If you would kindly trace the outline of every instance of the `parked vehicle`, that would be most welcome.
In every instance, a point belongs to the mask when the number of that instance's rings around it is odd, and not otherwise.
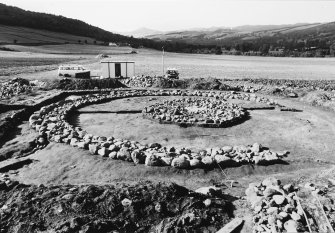
[[[68,77],[78,78],[85,79],[89,79],[90,77],[90,70],[84,68],[83,66],[79,65],[61,65],[60,67],[59,65],[58,74],[59,76]]]
[[[165,76],[166,78],[175,79],[179,79],[179,73],[177,69],[175,68],[167,68],[166,74]]]

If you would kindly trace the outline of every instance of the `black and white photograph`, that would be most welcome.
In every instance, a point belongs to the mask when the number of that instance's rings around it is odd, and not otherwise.
[[[60,0],[0,0],[0,233],[301,233],[335,233],[335,0]]]

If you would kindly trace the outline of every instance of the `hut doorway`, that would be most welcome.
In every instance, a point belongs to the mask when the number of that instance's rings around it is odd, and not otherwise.
[[[119,63],[115,63],[115,77],[121,77],[121,64]]]

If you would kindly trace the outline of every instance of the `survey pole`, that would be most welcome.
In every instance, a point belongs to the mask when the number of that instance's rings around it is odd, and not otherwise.
[[[162,77],[164,77],[164,47],[162,47]]]

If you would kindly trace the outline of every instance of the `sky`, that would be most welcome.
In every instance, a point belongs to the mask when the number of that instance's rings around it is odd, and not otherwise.
[[[243,25],[263,25],[304,23],[327,22],[335,21],[335,0],[322,1],[314,0],[302,0],[298,1],[290,0],[273,1],[269,0],[174,0],[0,0],[0,2],[5,4],[19,7],[27,10],[54,14],[81,20],[109,31],[118,32],[125,32],[144,27],[164,31],[180,30],[194,28],[223,27],[231,27]]]

